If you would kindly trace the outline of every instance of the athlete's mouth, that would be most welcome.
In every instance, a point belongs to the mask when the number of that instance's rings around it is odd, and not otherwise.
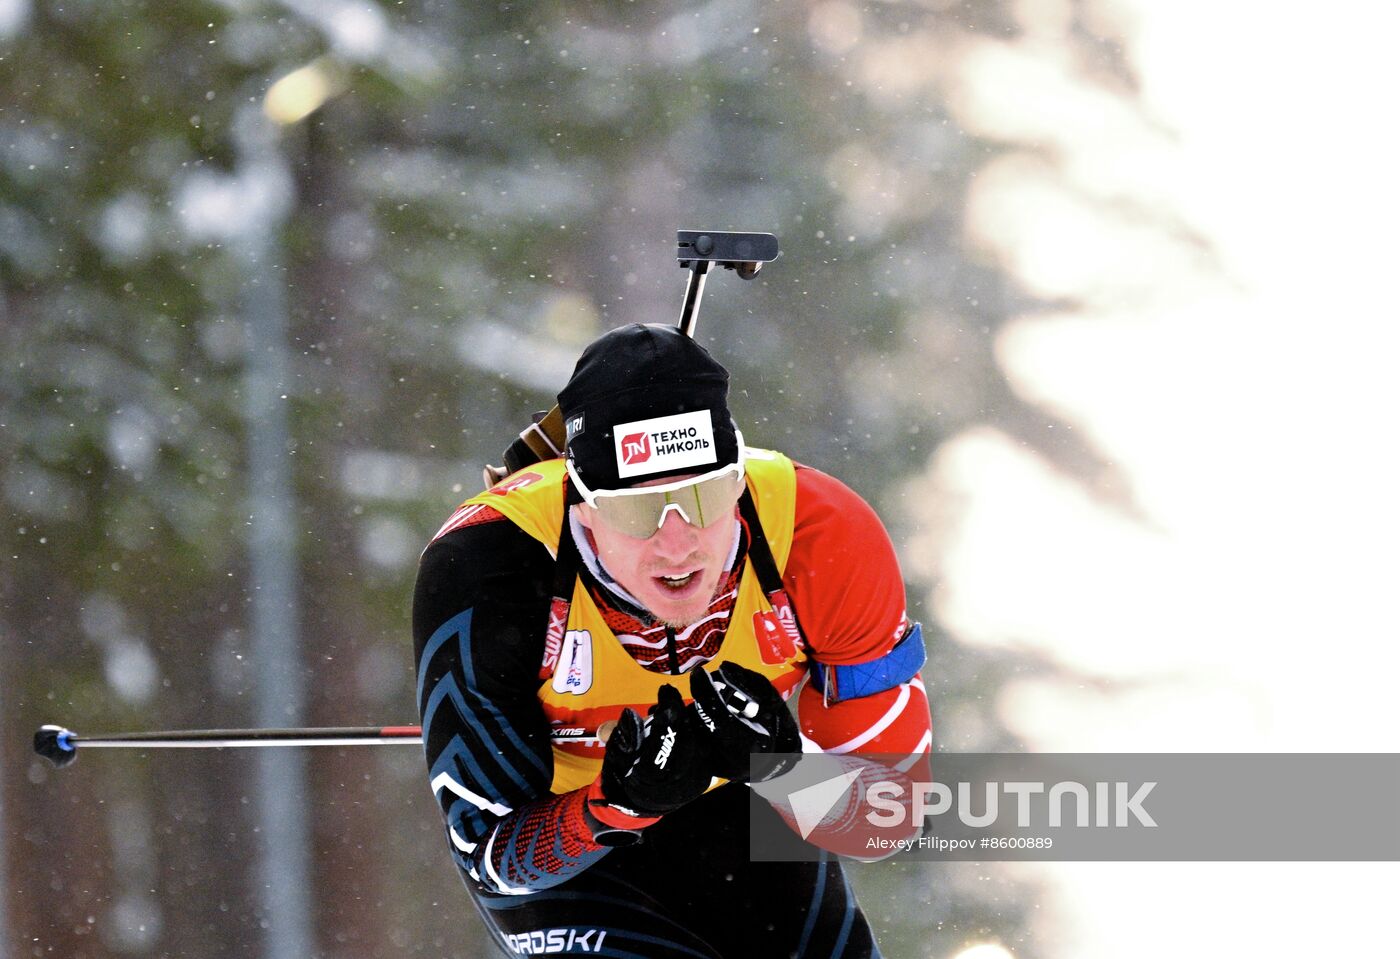
[[[658,575],[654,577],[666,590],[680,592],[685,590],[692,585],[700,571],[694,570],[680,575]]]

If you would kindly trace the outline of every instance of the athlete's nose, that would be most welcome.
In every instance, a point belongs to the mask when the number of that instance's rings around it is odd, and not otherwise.
[[[666,511],[660,527],[650,542],[657,557],[664,560],[679,561],[687,559],[693,554],[698,538],[696,529],[686,521],[678,510],[672,509]]]

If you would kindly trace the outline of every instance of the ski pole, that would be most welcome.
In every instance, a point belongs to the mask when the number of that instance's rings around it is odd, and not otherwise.
[[[228,729],[153,731],[99,735],[81,735],[58,725],[43,725],[34,734],[34,751],[60,768],[76,760],[78,748],[240,748],[282,746],[343,746],[395,744],[422,744],[421,726],[391,726]],[[598,738],[596,732],[571,733],[552,734],[552,741],[586,742]]]

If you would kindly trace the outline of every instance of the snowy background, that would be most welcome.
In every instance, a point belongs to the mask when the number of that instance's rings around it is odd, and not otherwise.
[[[0,1],[0,728],[0,956],[472,957],[486,952],[479,923],[450,865],[418,752],[410,747],[282,752],[92,752],[61,773],[32,757],[27,740],[46,721],[84,730],[414,722],[407,612],[417,551],[534,410],[547,407],[583,343],[614,324],[674,319],[684,280],[672,257],[676,227],[771,230],[784,256],[747,285],[724,273],[710,280],[698,335],[734,372],[734,407],[748,437],[841,476],[879,507],[901,549],[913,612],[925,622],[937,749],[948,751],[1400,751],[1392,688],[1400,660],[1392,584],[1399,576],[1397,314],[1389,288],[1400,202],[1392,12],[1354,0],[1314,10],[1273,4],[1073,0],[878,3],[717,0],[693,5],[219,0],[173,4]],[[1394,864],[885,864],[855,870],[887,956],[939,959],[1368,955],[1393,953]]]

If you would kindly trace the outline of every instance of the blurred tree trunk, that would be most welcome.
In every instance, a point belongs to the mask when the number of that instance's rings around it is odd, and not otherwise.
[[[336,215],[353,209],[355,201],[344,183],[350,172],[313,122],[299,142],[288,146],[297,153],[299,216],[310,234],[291,274],[294,352],[299,389],[322,397],[303,396],[296,431],[304,645],[306,653],[308,721],[314,725],[370,725],[412,721],[408,718],[373,714],[381,704],[364,702],[358,672],[361,661],[378,639],[377,617],[366,616],[355,504],[344,496],[339,480],[348,452],[375,444],[392,391],[384,346],[372,324],[364,321],[348,291],[356,266],[337,257],[327,242]],[[308,749],[309,802],[313,838],[318,937],[330,956],[387,957],[395,955],[385,917],[384,863],[393,857],[399,825],[387,817],[390,806],[378,800],[377,751],[385,747]],[[317,361],[334,356],[333,368]]]

